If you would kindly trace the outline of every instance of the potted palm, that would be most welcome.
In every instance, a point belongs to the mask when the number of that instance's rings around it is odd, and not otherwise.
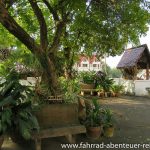
[[[113,96],[119,97],[117,96],[119,96],[122,91],[123,93],[124,87],[123,85],[114,84],[112,87]]]
[[[87,115],[86,121],[85,123],[87,132],[87,136],[91,138],[96,139],[100,137],[102,129],[101,125],[100,114],[100,106],[95,98],[94,100],[93,98],[92,103],[93,101],[93,106],[92,108],[88,110]]]
[[[111,95],[111,88],[114,82],[113,79],[111,79],[105,76],[99,76],[101,77],[97,77],[96,80],[96,85],[102,87],[102,88],[104,92],[105,97],[110,97]]]
[[[104,117],[103,128],[104,136],[107,137],[112,137],[114,133],[114,120],[112,111],[109,109],[105,109],[104,112]]]

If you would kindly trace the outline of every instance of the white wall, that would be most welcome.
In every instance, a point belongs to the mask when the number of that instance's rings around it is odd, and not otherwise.
[[[136,80],[135,83],[135,94],[138,96],[148,96],[148,92],[146,90],[147,87],[150,87],[150,80]]]
[[[134,80],[136,81],[131,80],[127,80],[120,78],[116,78],[114,79],[116,83],[117,84],[121,84],[125,86],[125,93],[129,93],[137,96],[149,96],[148,92],[146,90],[147,87],[150,87],[150,80]]]
[[[125,93],[129,93],[134,95],[135,93],[135,85],[133,80],[127,80],[120,78],[114,78],[114,80],[116,84],[120,84],[124,86],[125,86]]]

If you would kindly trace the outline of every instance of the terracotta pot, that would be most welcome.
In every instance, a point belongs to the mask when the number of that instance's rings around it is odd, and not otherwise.
[[[118,97],[120,96],[120,93],[115,93],[115,96]]]
[[[97,92],[97,94],[98,96],[103,98],[104,96],[104,92]]]
[[[95,139],[98,139],[100,137],[102,129],[101,126],[97,126],[99,127],[87,127],[86,129],[87,133],[87,137]]]
[[[4,136],[2,134],[0,137],[0,150],[2,146],[4,141]]]
[[[114,133],[114,127],[107,127],[109,128],[104,128],[104,136],[107,137],[113,137]]]

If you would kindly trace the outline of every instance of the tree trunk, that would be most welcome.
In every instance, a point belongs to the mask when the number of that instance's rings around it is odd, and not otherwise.
[[[72,79],[73,77],[73,73],[72,75],[73,69],[72,71],[74,62],[73,60],[74,54],[71,53],[71,48],[70,47],[66,47],[65,49],[64,47],[64,56],[66,61],[65,64],[65,75],[66,79]]]
[[[55,62],[47,56],[46,52],[44,52],[40,50],[39,50],[37,54],[36,52],[36,55],[43,68],[44,76],[43,80],[44,80],[43,82],[48,85],[48,88],[49,86],[51,93],[52,91],[52,95],[57,95],[59,91],[58,84],[58,80],[57,71],[55,66]]]

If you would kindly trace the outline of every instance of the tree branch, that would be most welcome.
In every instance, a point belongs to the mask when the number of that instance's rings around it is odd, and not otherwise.
[[[34,12],[35,16],[36,16],[40,26],[40,42],[42,49],[46,50],[48,45],[47,29],[47,26],[43,15],[41,10],[38,5],[36,0],[29,0],[29,2]]]
[[[43,1],[49,10],[52,15],[53,15],[53,19],[56,21],[59,21],[60,20],[58,15],[54,8],[53,8],[47,0],[43,0]]]
[[[63,30],[64,26],[65,26],[65,22],[62,21],[57,24],[57,25],[55,34],[52,45],[51,46],[49,49],[49,53],[51,53],[55,51],[59,46],[60,40]]]
[[[38,45],[36,44],[34,39],[30,37],[30,35],[15,21],[9,14],[6,8],[5,7],[4,2],[3,4],[2,0],[0,0],[0,23],[11,33],[16,37],[24,44],[25,44],[30,51],[34,53],[35,53],[38,48]]]
[[[68,17],[70,13],[65,14],[67,13],[65,13],[63,17],[62,15],[62,20],[57,23],[56,28],[55,34],[53,40],[53,42],[50,48],[49,49],[49,54],[51,54],[51,53],[56,51],[59,46],[60,41],[63,31],[63,30],[66,25],[70,20],[69,21]]]

